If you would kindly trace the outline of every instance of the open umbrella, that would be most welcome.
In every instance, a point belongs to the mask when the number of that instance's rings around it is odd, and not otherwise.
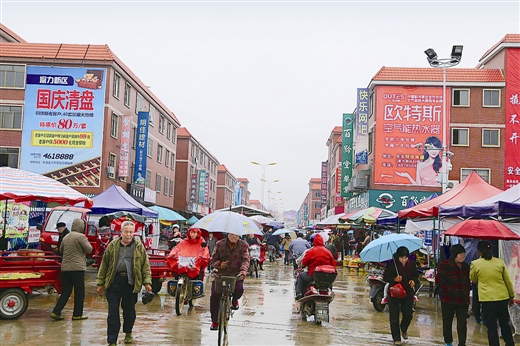
[[[288,233],[292,239],[296,239],[296,234],[293,230],[284,228],[280,229],[279,229],[272,233],[274,234],[271,235],[280,235],[282,236]]]
[[[198,220],[198,218],[194,216],[191,216],[188,220],[188,224],[191,225],[195,224]]]
[[[400,233],[402,234],[391,234],[383,236],[370,242],[360,253],[360,257],[363,262],[380,262],[392,259],[393,255],[399,247],[403,246],[407,247],[410,252],[412,252],[421,248],[424,240],[411,235]]]
[[[152,206],[148,208],[155,211],[158,213],[158,220],[175,221],[186,221],[186,218],[174,211],[170,209],[159,206]]]
[[[261,235],[263,234],[254,221],[247,217],[238,213],[230,211],[218,211],[205,216],[195,223],[192,227],[195,228],[205,229],[209,232],[220,232],[229,233],[241,236],[249,234],[254,234]]]
[[[472,219],[468,220],[465,220],[453,226],[443,233],[446,235],[470,238],[477,238],[485,240],[520,240],[520,236],[514,232],[504,224],[495,220],[487,220]]]

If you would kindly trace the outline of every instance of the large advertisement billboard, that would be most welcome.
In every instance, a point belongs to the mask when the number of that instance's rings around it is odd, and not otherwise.
[[[443,91],[441,87],[384,86],[376,86],[376,120],[375,133],[374,178],[374,184],[441,186],[438,178],[441,174],[442,160],[442,148],[447,144],[442,142],[443,132],[442,123],[442,95]],[[446,92],[446,124],[449,124],[450,88]],[[446,137],[449,144],[449,128],[446,128]]]
[[[509,48],[507,56],[506,82],[506,121],[505,136],[506,140],[505,149],[505,161],[504,184],[504,188],[507,189],[519,183],[520,183],[520,93],[520,49]]]
[[[100,183],[104,111],[106,69],[68,68],[41,66],[27,66],[27,74],[20,165],[21,169],[41,174],[73,187],[89,186],[98,187]]]

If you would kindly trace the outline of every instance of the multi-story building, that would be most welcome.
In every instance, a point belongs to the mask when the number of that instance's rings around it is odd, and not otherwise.
[[[180,127],[177,132],[177,150],[175,176],[175,198],[173,209],[186,216],[196,214],[200,216],[210,213],[216,209],[217,185],[217,168],[220,164],[216,158],[196,139],[192,135],[185,127]]]
[[[217,184],[216,205],[216,209],[228,208],[235,205],[235,199],[236,184],[237,180],[231,172],[227,168],[224,164],[219,164],[217,172]]]
[[[483,55],[477,68],[461,68],[451,67],[446,70],[446,84],[443,85],[443,68],[402,68],[382,67],[369,83],[370,106],[368,120],[368,163],[355,165],[353,178],[347,190],[355,195],[348,200],[347,210],[353,210],[368,206],[379,206],[394,211],[402,209],[413,199],[418,202],[434,193],[441,193],[441,173],[443,147],[451,161],[445,165],[449,170],[445,188],[453,187],[474,171],[491,184],[500,188],[507,188],[520,182],[520,142],[515,134],[520,128],[515,109],[519,103],[514,97],[520,90],[517,69],[520,65],[520,35],[508,35]],[[447,127],[443,129],[443,86],[446,87],[446,109]],[[448,143],[441,143],[445,134]],[[433,163],[427,166],[425,161]]]
[[[344,204],[343,199],[341,196],[341,170],[342,154],[341,156],[342,148],[342,126],[335,126],[326,143],[328,156],[327,163],[327,187],[326,210],[329,214],[327,216],[338,214],[344,212]]]
[[[114,184],[122,186],[137,200],[169,207],[173,207],[177,129],[180,125],[179,120],[151,91],[110,49],[107,45],[27,43],[4,26],[0,24],[0,109],[0,163],[4,165],[25,169],[51,177],[68,185],[85,194],[98,194]],[[134,168],[139,154],[139,168]],[[138,112],[144,112],[138,119]]]

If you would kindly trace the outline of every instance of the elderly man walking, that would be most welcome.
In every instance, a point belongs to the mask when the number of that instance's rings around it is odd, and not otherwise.
[[[152,292],[151,282],[152,284],[150,265],[146,250],[140,239],[134,236],[135,226],[132,221],[124,221],[121,227],[121,237],[111,242],[104,253],[97,277],[97,294],[102,295],[105,289],[108,306],[107,329],[107,340],[110,345],[116,345],[121,325],[119,313],[120,304],[123,311],[123,331],[125,335],[124,342],[128,344],[133,342],[132,332],[136,316],[135,306],[139,292],[144,284],[147,292]]]

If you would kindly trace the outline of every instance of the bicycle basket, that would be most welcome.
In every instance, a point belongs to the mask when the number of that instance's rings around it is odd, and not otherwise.
[[[234,290],[236,281],[236,277],[228,276],[221,276],[215,278],[215,289],[216,293],[220,294],[223,293],[223,288],[229,284],[230,288],[230,292],[231,294]]]

